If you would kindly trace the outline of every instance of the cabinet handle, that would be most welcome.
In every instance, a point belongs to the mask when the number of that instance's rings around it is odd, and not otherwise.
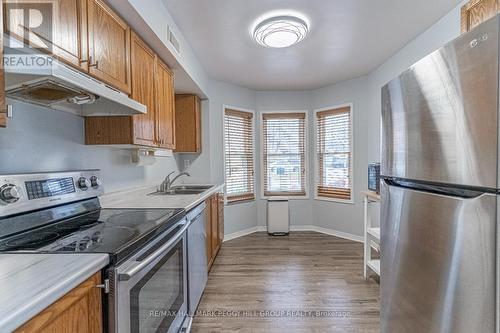
[[[89,67],[96,67],[94,68],[98,69],[99,61],[97,61],[93,64],[89,64]]]
[[[105,294],[109,293],[109,287],[110,287],[109,283],[109,279],[105,279],[103,284],[99,284],[95,286],[96,288],[103,289]]]

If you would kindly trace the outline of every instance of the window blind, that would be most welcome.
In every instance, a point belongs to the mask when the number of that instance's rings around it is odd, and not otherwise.
[[[319,112],[317,112],[317,154],[319,169],[319,181],[317,187],[317,192],[318,196],[349,200],[351,199],[352,182],[351,177],[351,149],[351,125],[350,106],[336,109]]]
[[[302,196],[306,194],[305,186],[306,180],[305,158],[306,149],[305,121],[306,117],[305,113],[265,113],[262,118],[263,140],[263,171],[264,175],[263,180],[264,196]]]
[[[253,138],[253,113],[227,109],[225,111],[225,160],[226,190],[227,202],[233,202],[251,200],[255,199],[254,188]]]

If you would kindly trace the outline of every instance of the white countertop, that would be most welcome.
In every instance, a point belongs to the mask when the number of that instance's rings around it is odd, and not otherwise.
[[[0,254],[0,332],[11,332],[39,313],[90,277],[108,264],[110,257],[106,254],[36,254],[21,253],[17,254]]]
[[[157,190],[156,186],[151,186],[138,188],[106,194],[100,197],[100,203],[103,208],[181,208],[187,211],[192,209],[214,194],[222,191],[224,185],[215,185],[200,194],[194,195],[147,195]]]

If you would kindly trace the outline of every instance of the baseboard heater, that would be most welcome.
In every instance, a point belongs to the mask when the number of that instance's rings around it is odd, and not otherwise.
[[[287,198],[271,198],[267,200],[267,230],[269,235],[278,236],[288,235],[290,230],[289,213],[289,202]]]

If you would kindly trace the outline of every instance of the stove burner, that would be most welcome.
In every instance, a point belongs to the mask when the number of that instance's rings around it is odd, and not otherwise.
[[[5,242],[5,245],[10,247],[25,246],[34,246],[40,244],[49,242],[58,238],[59,234],[55,232],[36,232],[38,233],[29,234],[18,237],[12,240]]]

